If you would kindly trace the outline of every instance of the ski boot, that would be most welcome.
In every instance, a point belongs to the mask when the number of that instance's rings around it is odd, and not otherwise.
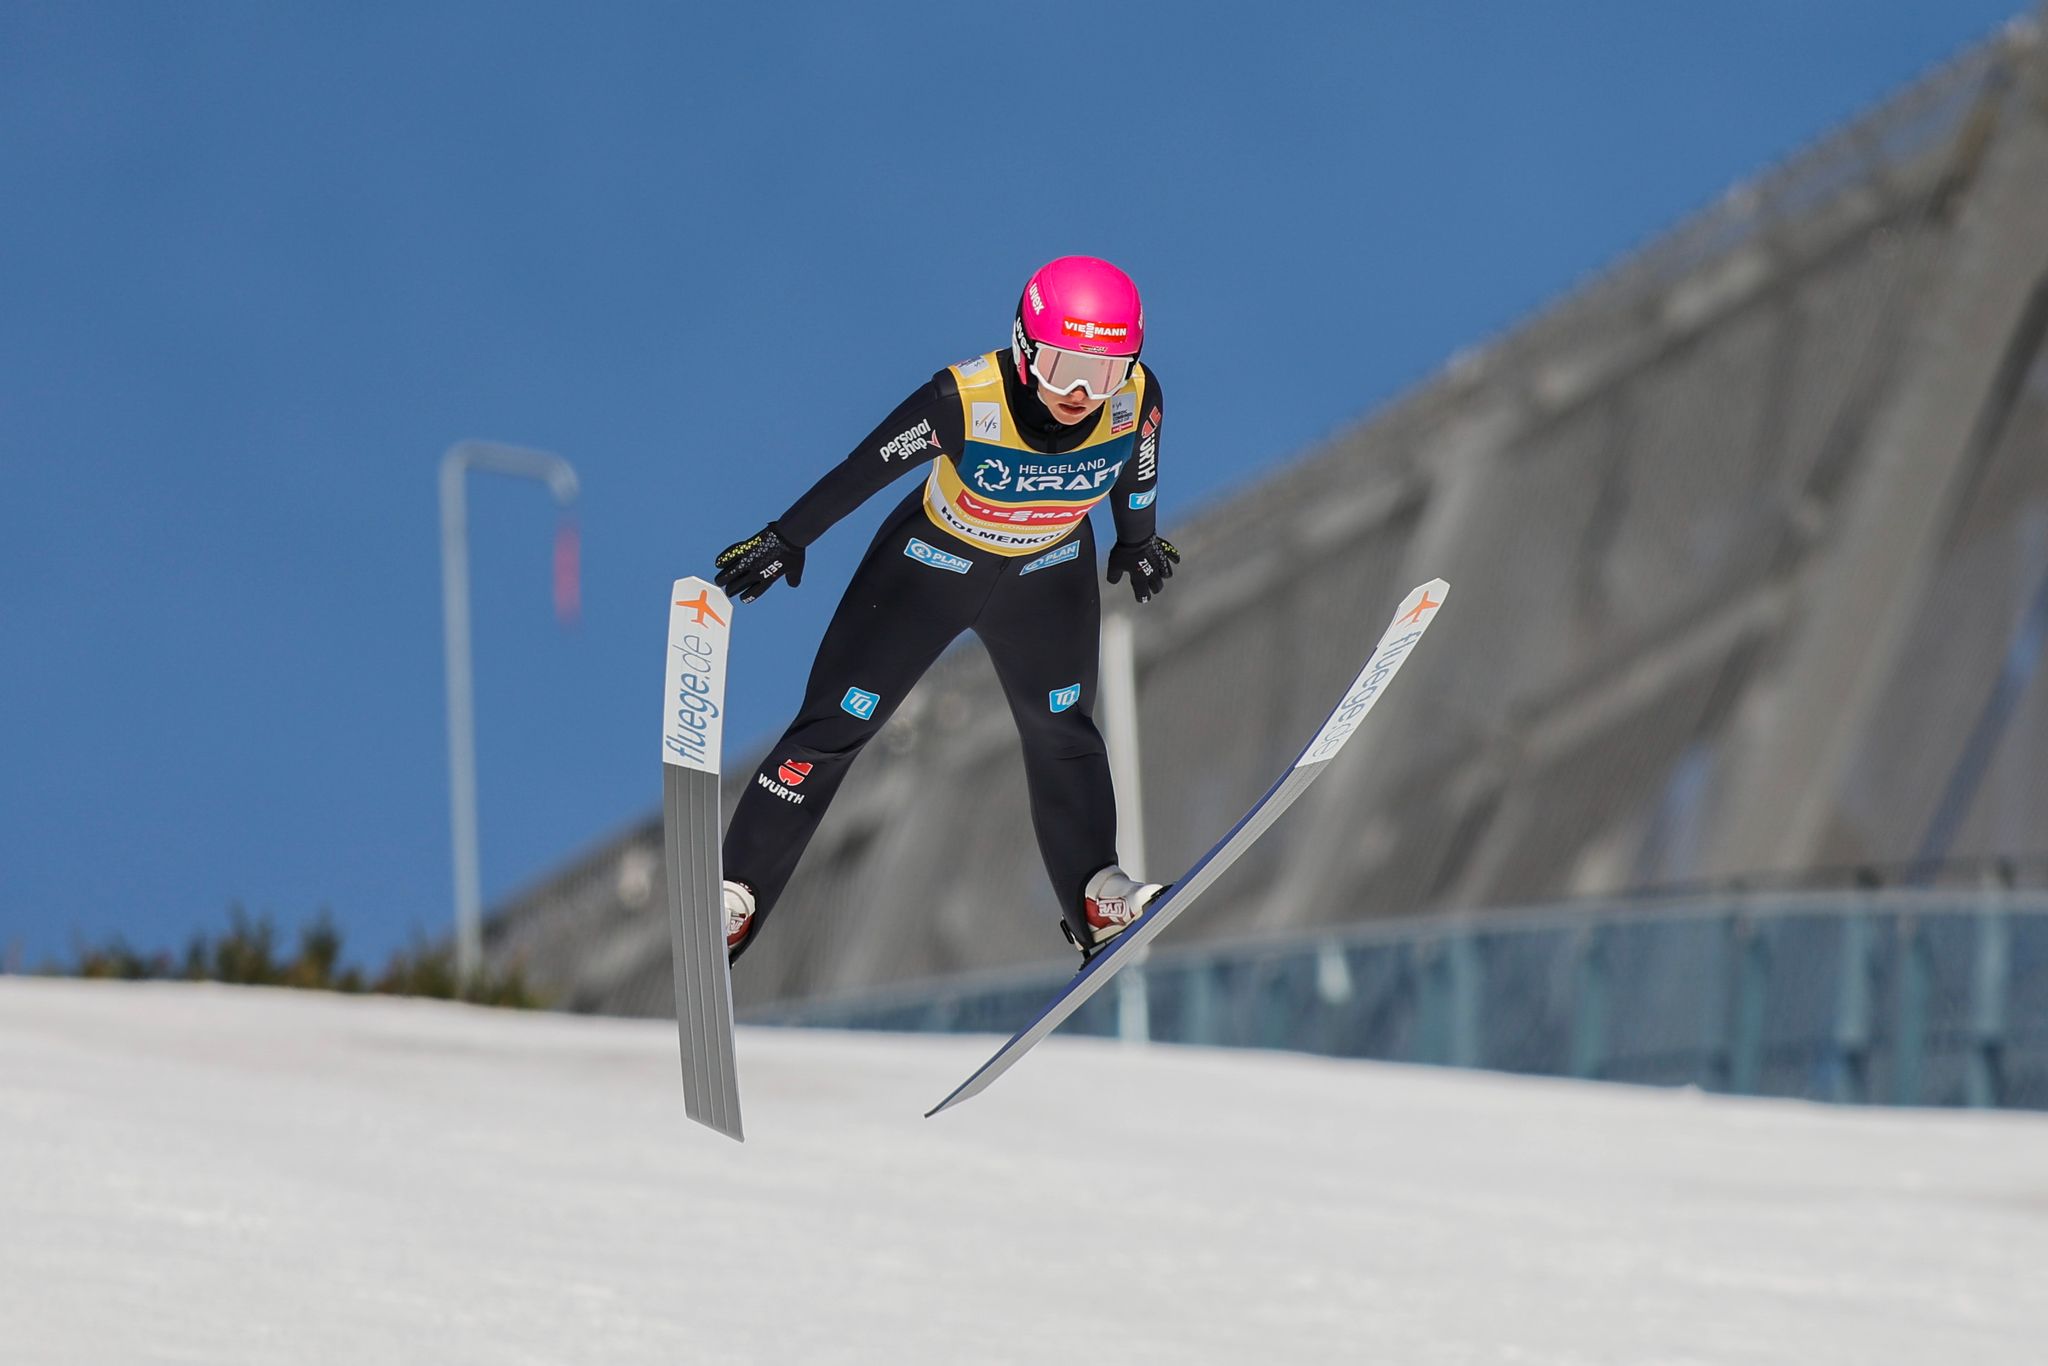
[[[1078,927],[1070,918],[1062,917],[1062,932],[1082,953],[1084,966],[1126,930],[1165,889],[1163,884],[1141,883],[1131,878],[1119,866],[1111,865],[1100,870],[1089,879],[1084,889],[1080,923]]]
[[[726,879],[723,883],[723,900],[728,953],[737,957],[737,951],[746,941],[752,928],[755,915],[755,900],[752,890],[743,883]]]

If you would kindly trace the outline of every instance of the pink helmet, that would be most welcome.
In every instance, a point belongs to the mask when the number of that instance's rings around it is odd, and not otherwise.
[[[1049,367],[1034,367],[1041,346],[1098,357],[1135,358],[1143,348],[1144,311],[1137,287],[1122,270],[1102,259],[1085,256],[1066,256],[1042,266],[1030,278],[1021,297],[1013,329],[1015,357],[1020,379],[1029,384],[1035,368],[1041,381],[1064,393],[1049,377]]]

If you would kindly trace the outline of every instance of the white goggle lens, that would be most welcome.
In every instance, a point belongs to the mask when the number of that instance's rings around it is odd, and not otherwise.
[[[1034,353],[1030,369],[1043,389],[1055,395],[1067,395],[1079,387],[1092,399],[1103,400],[1114,394],[1128,379],[1134,358],[1102,356],[1067,351],[1041,343]]]

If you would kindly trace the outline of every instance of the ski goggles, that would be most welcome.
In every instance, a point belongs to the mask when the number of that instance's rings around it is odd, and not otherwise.
[[[1068,351],[1039,342],[1032,350],[1029,369],[1044,391],[1057,395],[1067,395],[1079,387],[1090,399],[1103,400],[1113,395],[1128,380],[1135,357],[1097,355]]]

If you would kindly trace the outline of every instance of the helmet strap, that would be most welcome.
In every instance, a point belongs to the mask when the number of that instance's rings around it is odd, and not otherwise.
[[[1035,392],[1037,385],[1036,379],[1030,368],[1035,356],[1035,344],[1026,335],[1023,325],[1023,316],[1021,307],[1013,322],[1013,354],[1019,380],[1028,392]]]

